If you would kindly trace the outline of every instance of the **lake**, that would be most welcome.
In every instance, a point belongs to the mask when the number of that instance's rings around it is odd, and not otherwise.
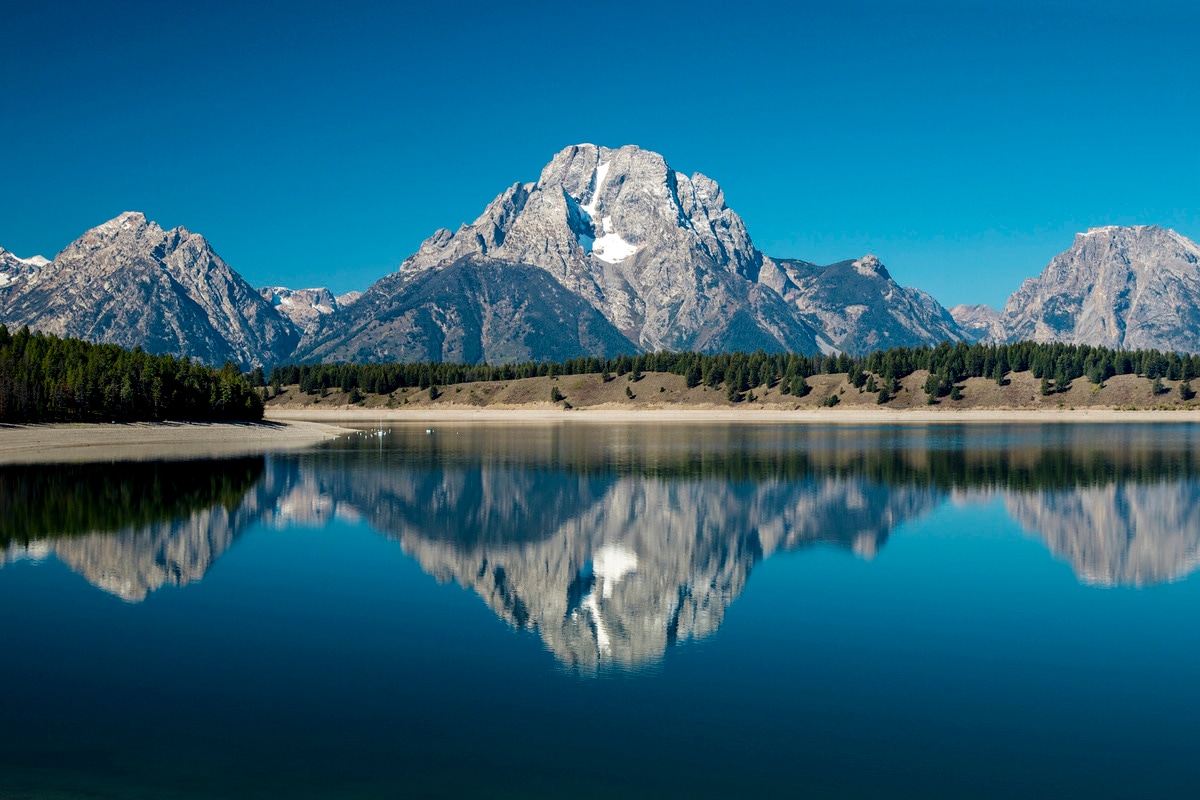
[[[1200,425],[808,426],[562,423],[555,425],[404,425],[360,431],[309,451],[242,459],[0,468],[0,797],[717,797],[746,796],[871,797],[1190,796],[1200,723]]]

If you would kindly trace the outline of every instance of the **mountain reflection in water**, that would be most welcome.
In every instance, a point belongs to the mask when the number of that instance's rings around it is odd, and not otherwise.
[[[415,427],[397,426],[384,437],[351,436],[309,453],[252,459],[149,465],[0,469],[0,562],[53,555],[94,584],[131,602],[162,586],[196,581],[252,525],[322,525],[334,518],[364,523],[397,543],[431,575],[470,588],[500,617],[516,628],[534,630],[562,665],[581,674],[653,666],[674,643],[706,637],[717,629],[757,563],[775,553],[825,543],[871,559],[898,526],[929,514],[950,498],[963,502],[999,499],[1007,513],[1089,584],[1143,586],[1181,579],[1195,569],[1200,549],[1200,464],[1191,426],[1091,426],[843,428],[768,426],[471,426],[430,435]]]
[[[221,461],[59,465],[0,468],[0,565],[21,558],[41,559],[51,554],[100,588],[130,601],[140,601],[162,585],[184,585],[201,578],[211,565],[258,515],[262,496],[248,496],[248,490],[261,483],[265,463],[262,457]]]

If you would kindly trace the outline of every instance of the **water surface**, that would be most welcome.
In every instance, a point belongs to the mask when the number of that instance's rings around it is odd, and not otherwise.
[[[646,796],[726,797],[751,793],[843,797],[1145,796],[1194,792],[1189,768],[1200,737],[1198,558],[1200,553],[1200,428],[1190,425],[908,426],[562,425],[370,429],[307,452],[217,461],[0,468],[0,679],[8,694],[0,721],[0,796],[127,797]]]

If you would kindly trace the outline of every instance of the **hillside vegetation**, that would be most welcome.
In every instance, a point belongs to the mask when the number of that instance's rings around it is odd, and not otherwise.
[[[581,359],[560,363],[530,363],[497,366],[432,363],[291,365],[274,369],[266,392],[269,407],[346,406],[380,407],[557,405],[566,408],[661,406],[811,408],[826,406],[980,408],[1183,408],[1195,405],[1191,380],[1200,369],[1200,357],[1153,351],[1126,351],[1058,344],[976,345],[944,343],[935,348],[896,348],[860,357],[754,353],[719,354],[661,353],[611,359]]]

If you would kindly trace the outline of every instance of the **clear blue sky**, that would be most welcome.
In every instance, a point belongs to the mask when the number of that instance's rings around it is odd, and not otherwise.
[[[396,267],[431,231],[474,219],[491,198],[512,182],[533,180],[554,153],[570,143],[633,144],[662,152],[674,168],[716,178],[764,252],[825,263],[875,252],[902,283],[927,289],[944,303],[987,302],[995,305],[1072,241],[1072,233],[1100,224],[1156,223],[1200,240],[1200,3],[1158,2],[758,3],[356,3],[250,2],[233,3],[8,3],[0,26],[0,245],[20,255],[52,255],[87,229],[127,209],[204,234],[223,257],[253,283],[359,289]]]

